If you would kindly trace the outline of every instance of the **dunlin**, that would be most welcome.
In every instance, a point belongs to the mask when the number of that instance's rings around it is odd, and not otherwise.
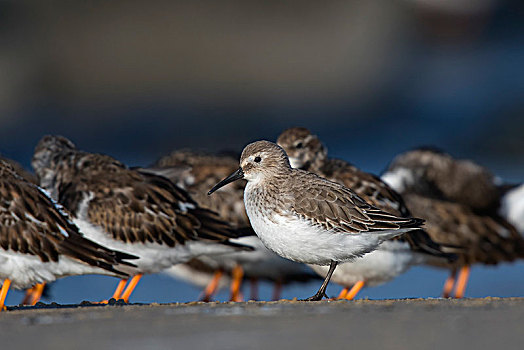
[[[73,220],[87,237],[105,246],[132,254],[140,258],[134,262],[138,268],[134,271],[129,271],[135,275],[124,292],[123,289],[126,282],[121,281],[113,297],[127,300],[143,274],[156,273],[175,264],[185,262],[195,257],[205,254],[222,254],[251,248],[230,241],[229,239],[238,237],[237,232],[213,212],[199,207],[185,191],[175,185],[166,178],[129,169],[122,163],[107,155],[89,153],[78,150],[72,142],[65,138],[57,136],[45,136],[36,147],[32,162],[34,168],[42,186],[72,213]]]
[[[315,278],[315,274],[306,266],[280,257],[266,248],[252,230],[245,210],[243,199],[244,183],[239,181],[218,191],[213,197],[206,196],[206,191],[223,178],[238,168],[238,159],[227,153],[210,154],[188,150],[179,150],[161,158],[150,168],[145,169],[167,177],[188,191],[199,206],[212,210],[218,213],[222,219],[232,224],[245,232],[252,231],[252,236],[239,238],[236,242],[252,246],[255,250],[251,252],[241,252],[211,257],[203,257],[191,261],[185,266],[175,266],[166,271],[169,274],[180,275],[187,280],[199,283],[205,280],[209,282],[205,289],[203,300],[210,300],[219,285],[218,279],[231,277],[231,301],[238,301],[242,299],[240,291],[242,279],[251,281],[252,299],[257,295],[256,287],[258,279],[271,281],[275,283],[273,298],[278,298],[283,284],[306,281]],[[192,270],[194,272],[186,277],[187,272]],[[214,274],[210,275],[209,270],[215,270]]]
[[[418,149],[398,155],[392,162],[382,178],[401,193],[408,207],[413,214],[426,220],[426,230],[434,240],[441,242],[464,247],[456,263],[451,265],[452,272],[444,287],[444,296],[449,296],[455,285],[455,297],[463,297],[470,271],[470,265],[475,263],[494,264],[505,261],[511,261],[524,257],[524,238],[519,235],[515,227],[499,216],[493,208],[497,206],[498,198],[493,192],[492,176],[470,161],[455,160],[448,154],[430,149]],[[484,191],[489,198],[481,198]],[[459,268],[460,272],[457,280],[456,273]]]
[[[368,204],[351,190],[339,184],[327,180],[307,171],[291,168],[287,155],[281,147],[269,141],[258,141],[246,146],[241,155],[239,169],[213,187],[209,194],[229,183],[242,178],[248,180],[244,193],[244,200],[248,216],[253,228],[265,246],[279,255],[290,260],[315,265],[330,265],[329,270],[324,281],[316,294],[305,300],[321,300],[325,294],[325,290],[336,267],[339,263],[353,260],[377,248],[383,241],[420,228],[423,220],[399,217],[385,212]]]
[[[363,171],[346,161],[327,157],[327,147],[315,136],[308,129],[296,127],[284,131],[279,137],[277,142],[288,154],[292,166],[309,171],[350,188],[369,204],[377,207],[391,214],[406,217],[411,215],[400,195],[375,175]],[[334,282],[345,286],[338,298],[353,299],[363,286],[374,286],[387,282],[408,270],[411,266],[439,261],[445,262],[456,259],[455,255],[443,252],[446,248],[432,241],[426,232],[422,230],[416,230],[384,242],[375,250],[352,262],[341,264],[334,273],[332,278]],[[320,275],[325,275],[327,268],[323,266],[312,266]]]
[[[17,288],[27,288],[37,284],[46,283],[65,276],[85,274],[102,274],[121,277],[126,276],[124,270],[134,267],[131,263],[124,260],[136,258],[130,255],[111,250],[84,238],[75,225],[71,222],[65,209],[52,201],[43,190],[19,176],[9,164],[0,160],[0,279],[4,280],[0,296],[0,310],[3,309],[6,296],[10,286]]]

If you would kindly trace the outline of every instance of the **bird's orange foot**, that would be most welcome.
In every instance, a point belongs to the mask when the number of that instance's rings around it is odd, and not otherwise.
[[[139,274],[134,276],[133,277],[126,288],[121,297],[122,298],[114,298],[118,300],[117,301],[121,299],[122,300],[126,303],[128,303],[131,295],[143,275]]]
[[[216,292],[218,288],[220,279],[221,279],[223,272],[220,270],[216,270],[212,279],[208,284],[205,289],[203,293],[204,294],[202,298],[201,297],[201,301],[205,302],[209,302],[211,300],[213,296]]]
[[[457,281],[456,285],[455,294],[455,298],[461,298],[464,296],[470,272],[470,267],[471,266],[467,265],[461,268]]]
[[[349,291],[344,298],[344,299],[349,300],[353,300],[355,297],[363,287],[365,283],[364,281],[358,281]]]
[[[231,294],[230,301],[239,302],[243,301],[243,297],[240,291],[241,286],[243,277],[243,271],[242,266],[239,265],[235,266],[232,272],[232,277],[233,279],[231,285]]]

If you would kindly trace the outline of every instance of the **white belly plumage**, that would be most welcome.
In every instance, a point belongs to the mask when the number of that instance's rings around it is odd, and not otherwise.
[[[340,262],[350,261],[376,248],[384,239],[383,235],[374,232],[359,234],[337,233],[325,230],[319,227],[312,226],[308,221],[292,216],[275,215],[270,219],[263,215],[258,211],[247,210],[252,227],[266,247],[283,257],[298,262],[320,265],[329,265],[332,260]]]
[[[48,283],[54,281],[59,278],[74,275],[93,274],[116,275],[106,270],[86,264],[74,259],[64,256],[60,256],[58,262],[43,262],[37,255],[23,254],[9,250],[6,251],[2,249],[0,252],[0,280],[10,279],[14,288],[19,289],[29,288],[35,284],[44,282]]]
[[[186,262],[195,257],[202,255],[211,255],[231,253],[238,250],[232,247],[211,242],[193,241],[186,242],[185,244],[178,244],[174,247],[150,242],[143,243],[139,242],[129,243],[124,242],[114,239],[101,228],[85,220],[75,218],[74,222],[86,237],[108,248],[137,256],[138,259],[129,261],[138,267],[136,268],[123,267],[119,268],[129,274],[145,273],[147,274],[159,272],[176,264]]]

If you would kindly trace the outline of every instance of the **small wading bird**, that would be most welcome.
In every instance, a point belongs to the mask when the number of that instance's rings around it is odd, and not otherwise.
[[[497,213],[500,199],[500,191],[496,184],[495,177],[486,169],[468,160],[458,160],[443,152],[427,148],[421,148],[398,155],[392,162],[381,178],[401,194],[413,214],[426,220],[425,229],[435,241],[464,247],[463,252],[457,254],[459,258],[454,264],[440,266],[451,268],[451,273],[444,286],[443,296],[448,297],[455,288],[455,297],[462,297],[465,292],[471,265],[477,263],[493,265],[504,261],[509,262],[524,257],[524,239],[513,226]]]
[[[25,180],[34,184],[38,184],[38,180],[35,175],[26,170],[22,165],[15,161],[4,156],[0,155],[0,160],[4,161],[10,165],[16,173],[16,174],[20,176]],[[46,287],[45,283],[40,284],[40,283],[28,289],[24,298],[21,304],[24,305],[35,305],[40,299]]]
[[[200,206],[217,212],[222,219],[245,232],[251,232],[252,236],[239,238],[236,242],[246,244],[254,248],[254,252],[239,252],[217,256],[200,257],[192,260],[187,263],[174,266],[165,271],[169,275],[180,278],[200,286],[205,280],[205,287],[202,300],[209,301],[220,285],[220,278],[228,278],[231,282],[231,301],[242,301],[240,290],[243,278],[251,281],[251,299],[258,299],[257,286],[258,280],[265,280],[275,283],[272,299],[279,299],[282,285],[297,282],[306,282],[318,277],[306,265],[297,263],[280,257],[266,248],[252,230],[244,207],[243,194],[245,183],[237,182],[220,190],[212,197],[205,195],[209,188],[238,168],[238,159],[226,153],[218,154],[209,154],[187,150],[180,150],[172,152],[158,160],[151,168],[146,168],[141,170],[152,172],[166,177],[189,192],[192,197]]]
[[[437,263],[442,264],[456,260],[456,255],[448,253],[457,249],[434,243],[424,230],[417,230],[408,232],[401,236],[385,241],[375,250],[354,261],[342,264],[337,268],[331,280],[345,287],[338,297],[352,300],[363,286],[375,286],[389,281],[408,270],[412,265]],[[369,204],[393,215],[407,217],[412,217],[400,195],[375,175],[362,171],[355,166],[343,160],[327,157],[327,149],[318,137],[305,128],[296,127],[285,130],[279,137],[277,142],[286,152],[290,160],[290,166],[312,172],[327,179],[341,184],[351,189]],[[312,266],[319,274],[324,275],[327,271],[326,266]]]
[[[201,255],[212,255],[252,249],[246,246],[232,242],[228,239],[238,237],[238,233],[228,224],[220,219],[214,212],[199,207],[186,192],[163,177],[130,169],[110,156],[79,151],[72,142],[61,136],[44,136],[38,144],[33,157],[32,164],[42,187],[71,212],[72,220],[87,237],[105,246],[135,255],[139,258],[133,262],[137,265],[132,279],[124,290],[127,280],[121,280],[112,298],[127,300],[143,274],[157,273],[175,264],[185,262]]]
[[[207,194],[211,194],[224,185],[243,178],[248,181],[244,193],[244,202],[249,219],[254,230],[266,247],[281,256],[290,260],[315,265],[329,265],[329,270],[324,281],[316,294],[305,300],[312,301],[321,300],[325,295],[325,290],[336,267],[339,263],[353,260],[377,248],[383,241],[420,228],[423,220],[392,215],[368,204],[351,190],[337,183],[332,182],[306,171],[291,168],[287,155],[281,147],[269,141],[258,141],[245,146],[240,159],[240,168],[213,187]]]
[[[4,309],[4,305],[8,290],[12,286],[17,289],[28,288],[34,285],[53,281],[58,278],[74,275],[89,274],[101,274],[119,277],[127,276],[126,271],[133,271],[134,265],[124,260],[137,258],[131,255],[108,249],[83,237],[76,226],[70,221],[68,213],[60,206],[51,200],[43,190],[19,176],[9,164],[0,160],[0,277],[3,281],[0,297],[0,310]]]

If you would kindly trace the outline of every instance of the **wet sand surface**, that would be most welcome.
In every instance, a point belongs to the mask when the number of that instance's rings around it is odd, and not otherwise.
[[[180,349],[330,349],[505,349],[524,349],[524,298],[485,298],[454,300],[433,299],[330,301],[312,303],[291,301],[230,303],[149,304],[145,305],[69,306],[50,305],[33,308],[12,308],[0,314],[0,335],[3,345],[13,349],[155,349],[159,348]]]

